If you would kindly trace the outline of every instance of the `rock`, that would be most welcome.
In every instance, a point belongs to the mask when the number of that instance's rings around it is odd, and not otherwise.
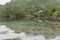
[[[38,36],[34,36],[30,37],[30,39],[35,40],[45,40],[45,37],[42,35],[36,35]]]
[[[37,12],[41,13],[44,11],[41,10]]]
[[[3,33],[7,33],[7,32],[9,33],[12,32],[10,33],[14,32],[16,32],[8,28],[4,25],[0,25],[0,34]]]
[[[60,36],[56,36],[55,38],[49,40],[60,40]]]
[[[11,39],[17,38],[18,36],[19,35],[14,32],[16,31],[14,31],[9,28],[8,28],[4,25],[0,25],[0,40]]]
[[[15,33],[15,31],[10,29],[11,28],[7,28],[7,32],[10,33]]]
[[[18,39],[23,40],[45,40],[45,37],[42,35],[38,35],[32,36],[28,35],[23,32],[23,33],[18,34]]]
[[[8,33],[4,34],[0,34],[0,39],[4,40],[7,39],[13,39],[18,37],[16,33]]]
[[[7,31],[7,27],[4,25],[0,25],[0,33],[3,33]]]
[[[44,22],[42,20],[38,20],[38,22]]]
[[[26,37],[26,34],[23,32],[18,34],[18,38],[21,38],[22,39]]]
[[[6,26],[4,25],[0,25],[0,28],[3,28],[1,27],[6,28]]]

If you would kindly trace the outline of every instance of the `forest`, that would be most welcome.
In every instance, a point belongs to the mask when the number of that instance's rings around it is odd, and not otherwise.
[[[55,1],[57,0],[21,0],[23,1],[19,0],[13,0],[9,3],[7,3],[7,4],[2,6],[1,4],[0,7],[0,20],[6,20],[4,21],[9,20],[16,20],[25,19],[34,20],[36,17],[36,19],[47,20],[56,21],[60,21],[60,14],[59,10],[60,12],[59,4],[59,0]]]

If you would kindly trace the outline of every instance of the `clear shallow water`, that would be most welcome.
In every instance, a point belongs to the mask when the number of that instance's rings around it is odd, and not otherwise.
[[[6,35],[10,35],[9,38],[12,35],[12,38],[13,36],[15,37],[16,36],[16,37],[20,40],[21,39],[21,40],[40,40],[41,39],[41,40],[46,40],[46,38],[45,35],[37,35],[35,36],[35,35],[33,35],[32,33],[29,33],[29,35],[27,35],[27,33],[26,34],[23,34],[20,32],[19,33],[16,33],[16,34],[14,33],[13,34],[11,33],[11,34],[10,33],[5,35],[5,36],[4,35],[2,36],[0,35],[0,37],[5,38],[6,37]],[[14,29],[15,29],[15,27],[16,25],[15,24],[17,24],[18,23],[19,24],[19,23],[23,23],[24,26],[21,27],[25,27],[24,22],[13,22],[12,25],[15,25],[11,27],[14,27]],[[10,22],[6,24],[9,24],[6,28],[11,28],[8,26],[12,24]],[[49,40],[55,40],[55,38],[50,38]],[[18,35],[19,37],[18,38],[16,34],[20,34],[20,35]],[[34,26],[35,27],[37,28],[36,25]],[[14,31],[16,30],[10,29]],[[19,25],[18,27],[22,25]],[[32,30],[29,30],[29,32]],[[47,31],[50,29],[46,30]],[[30,25],[28,27],[30,27]],[[20,30],[21,28],[19,28]],[[43,33],[44,31],[42,31]],[[29,22],[27,23],[28,24]],[[33,24],[33,23],[30,23]],[[33,29],[33,26],[32,26]],[[50,31],[49,31],[50,34]],[[14,24],[14,23],[16,23]],[[7,37],[8,38],[8,36]],[[10,23],[10,24],[9,23]],[[26,23],[25,23],[26,24]],[[38,25],[37,25],[38,26]],[[3,28],[3,27],[2,27]],[[17,28],[17,27],[16,27]],[[46,27],[45,27],[46,28]],[[42,29],[42,28],[41,29]],[[4,30],[5,31],[5,30]],[[25,33],[25,32],[24,33]],[[40,32],[41,33],[41,32]],[[21,37],[21,38],[20,38]],[[60,37],[59,37],[60,38]],[[1,39],[1,38],[0,39]]]

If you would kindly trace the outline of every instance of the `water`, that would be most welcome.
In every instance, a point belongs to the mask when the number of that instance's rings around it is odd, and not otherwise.
[[[9,28],[8,28],[4,25],[0,25],[0,40],[1,40],[5,39],[3,40],[8,39],[12,39],[12,40],[17,38],[17,40],[48,40],[46,39],[51,40],[60,40],[60,36],[58,35],[54,36],[54,38],[51,37],[50,39],[49,37],[47,38],[43,35],[39,35],[41,34],[37,35],[39,34],[35,35],[34,36],[33,31],[32,33],[28,32],[30,33],[23,32],[19,33],[15,33],[15,31]]]

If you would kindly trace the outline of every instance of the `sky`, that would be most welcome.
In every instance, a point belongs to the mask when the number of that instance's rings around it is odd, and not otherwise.
[[[5,4],[10,2],[12,0],[0,0],[0,5],[5,5]]]

